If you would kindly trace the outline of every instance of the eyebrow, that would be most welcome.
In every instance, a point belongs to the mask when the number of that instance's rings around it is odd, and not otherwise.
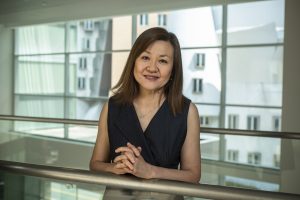
[[[170,58],[172,56],[165,55],[161,55],[158,57],[166,57]],[[151,54],[152,53],[146,50],[143,52],[149,53],[147,54]]]

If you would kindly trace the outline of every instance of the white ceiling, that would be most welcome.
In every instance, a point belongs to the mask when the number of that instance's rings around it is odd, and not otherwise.
[[[46,23],[82,19],[87,18],[106,17],[140,13],[144,12],[163,11],[182,8],[201,7],[199,6],[218,5],[228,3],[246,2],[242,0],[1,0],[0,13],[0,24],[8,27],[12,27],[25,25]],[[252,0],[245,0],[250,1]]]

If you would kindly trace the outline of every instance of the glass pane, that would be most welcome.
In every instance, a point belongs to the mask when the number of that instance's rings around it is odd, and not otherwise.
[[[92,120],[98,120],[100,115],[100,113],[104,104],[104,103],[108,101],[108,97],[104,98],[100,98],[102,99],[96,98],[68,98],[69,118],[73,119]]]
[[[93,149],[97,130],[97,126],[70,125],[66,125],[59,123],[51,123],[12,121],[0,121],[0,132],[1,130],[0,139],[0,160],[12,161],[35,164],[81,169],[89,170],[89,163]],[[71,141],[70,140],[77,140],[77,142]]]
[[[246,178],[240,178],[236,176],[224,176],[224,186],[235,187],[251,189],[268,191],[275,192],[279,192],[280,185],[278,184],[280,183],[276,183],[264,181],[259,181],[254,179]]]
[[[181,47],[189,47],[212,46],[217,46],[221,43],[219,35],[222,25],[222,6],[217,6],[215,7],[205,7],[188,9],[156,13],[143,14],[137,15],[137,35],[141,34],[143,31],[152,27],[161,26],[165,28],[169,31],[175,33],[179,40]]]
[[[62,124],[49,123],[33,122],[15,121],[14,124],[14,131],[20,132],[21,133],[25,133],[37,135],[54,137],[63,138],[64,136],[64,125]]]
[[[280,168],[281,140],[276,138],[271,138],[247,136],[235,136],[201,133],[201,158],[202,156],[201,164],[202,170],[201,183],[226,186],[247,188],[260,190],[275,191],[279,191],[280,179]],[[222,142],[222,136],[224,139]]]
[[[111,87],[111,81],[112,75],[111,71],[112,61],[112,54],[92,53],[94,54],[80,54],[70,55],[69,82],[69,93],[72,95],[78,96],[93,97],[104,96],[104,97],[109,95],[109,91]]]
[[[219,157],[220,151],[220,135],[218,134],[213,134],[205,133],[201,132],[200,137],[201,159],[219,160],[220,156]],[[202,179],[201,177],[201,181],[202,183]]]
[[[15,89],[16,93],[41,94],[64,94],[64,66],[65,62],[64,59],[64,55],[55,55],[53,56],[19,56],[17,59],[16,76],[15,85],[16,83]]]
[[[123,16],[121,17],[114,17],[112,20],[112,48],[113,50],[117,50],[130,49],[132,45],[132,16]]]
[[[221,55],[220,49],[198,49],[196,50],[182,50],[183,71],[184,81],[183,90],[184,94],[194,102],[209,103],[220,103],[221,80],[220,59]],[[195,91],[194,79],[201,79],[201,85],[198,85]]]
[[[271,1],[264,1],[247,3],[237,4],[233,4],[228,6],[228,28],[227,32],[228,36],[228,44],[251,44],[268,43],[272,43],[283,42],[284,38],[284,0],[275,0]]]
[[[97,19],[88,19],[86,20],[78,21],[69,23],[69,31],[70,35],[69,42],[69,51],[72,52],[93,51],[102,50],[112,50],[112,20],[110,19],[103,20]]]
[[[234,48],[228,49],[227,70],[226,103],[229,104],[257,105],[274,106],[282,106],[282,83],[283,61],[283,47],[257,47],[255,48]]]
[[[250,165],[256,166],[260,166],[272,168],[279,168],[280,161],[280,157],[281,147],[280,149],[281,140],[276,138],[255,137],[251,136],[232,136],[228,135],[225,136],[226,142],[226,153],[225,160],[231,162]]]
[[[29,176],[14,174],[9,173],[0,171],[0,180],[2,184],[1,187],[0,199],[29,200],[42,199],[65,200],[101,200],[104,194],[106,186],[97,184],[90,184],[75,182],[70,182],[52,179]]]
[[[198,103],[195,102],[198,109],[198,110],[200,117],[200,126],[203,127],[212,127],[216,128],[219,127],[219,120],[220,108],[219,106],[207,105],[202,105]]]
[[[38,96],[34,96],[16,95],[15,98],[15,115],[24,116],[39,117],[43,117],[50,118],[48,117],[57,118],[64,118],[64,102],[63,97]]]
[[[226,108],[225,127],[228,128],[233,128],[235,127],[230,127],[230,123],[231,125],[233,124],[232,120],[234,120],[229,116],[235,115],[237,120],[235,124],[237,129],[259,130],[272,131],[281,131],[281,109],[256,108],[246,107],[231,106],[227,106]],[[278,123],[275,121],[279,119]]]
[[[52,24],[50,25],[42,25],[25,27],[17,28],[16,31],[16,44],[15,49],[16,47],[15,54],[31,54],[50,53],[65,52],[64,44],[65,46],[65,28],[64,24]]]
[[[96,126],[87,126],[73,125],[69,125],[68,128],[68,138],[70,139],[82,141],[88,142],[95,143],[97,135],[98,127]]]

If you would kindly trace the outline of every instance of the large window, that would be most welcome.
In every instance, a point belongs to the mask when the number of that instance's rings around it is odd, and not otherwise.
[[[109,90],[117,81],[123,68],[132,43],[132,39],[148,28],[156,26],[163,26],[178,36],[181,45],[184,71],[184,94],[199,106],[201,112],[203,105],[220,106],[220,112],[212,114],[208,109],[203,109],[202,115],[215,117],[219,118],[217,127],[249,129],[255,122],[241,123],[250,115],[259,115],[261,121],[272,119],[268,127],[254,126],[258,130],[280,130],[279,119],[281,115],[283,36],[284,24],[284,1],[280,0],[232,4],[223,6],[205,7],[170,11],[158,13],[142,13],[138,15],[111,18],[103,20],[95,19],[72,22],[16,28],[16,84],[15,95],[33,95],[37,98],[43,94],[43,98],[55,96],[66,100],[63,107],[70,107],[68,99],[76,97],[98,98],[100,107],[110,94]],[[82,106],[79,102],[75,108],[75,115],[71,115],[66,108],[63,116],[67,118],[86,119],[86,113],[80,113]],[[242,109],[255,107],[276,110],[276,112],[245,113]],[[239,125],[232,119],[227,119],[233,111],[239,118]],[[98,120],[99,110],[96,111],[90,119]],[[91,110],[99,108],[99,103],[95,107],[89,104]],[[33,113],[21,113],[30,117]],[[227,23],[223,25],[224,17]],[[20,114],[17,108],[15,114]]]
[[[206,127],[257,130],[281,131],[283,53],[284,37],[284,0],[269,0],[267,1],[252,1],[245,3],[239,3],[156,12],[106,18],[64,22],[60,23],[16,28],[15,35],[15,87],[14,92],[15,100],[14,109],[15,115],[53,118],[62,118],[88,120],[98,120],[101,109],[111,94],[110,90],[118,81],[126,62],[131,47],[136,38],[146,29],[156,26],[161,26],[176,34],[179,40],[181,47],[183,66],[183,93],[197,106],[200,115],[201,127]],[[280,164],[280,140],[276,139],[240,136],[210,135],[206,133],[201,133],[201,147],[202,157],[235,163],[273,168],[278,168]],[[15,123],[16,130],[39,134],[89,141],[94,143],[97,132],[95,128],[82,126],[71,126],[40,124],[33,123],[29,126],[24,123]]]
[[[203,120],[202,127],[236,128],[243,129],[280,131],[282,88],[284,25],[284,0],[271,0],[269,1],[260,1],[184,9],[107,18],[103,19],[93,19],[34,26],[16,28],[15,35],[15,115],[98,120],[101,107],[111,94],[110,90],[117,82],[121,74],[131,47],[136,37],[146,29],[156,26],[162,26],[177,35],[182,49],[183,71],[184,82],[183,89],[184,95],[191,99],[196,105]]]

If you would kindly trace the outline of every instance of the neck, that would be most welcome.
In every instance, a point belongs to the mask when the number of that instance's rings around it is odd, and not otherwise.
[[[163,91],[156,91],[154,92],[150,91],[152,92],[142,92],[134,99],[135,103],[142,105],[152,105],[154,106],[159,105],[164,101],[165,97]]]

